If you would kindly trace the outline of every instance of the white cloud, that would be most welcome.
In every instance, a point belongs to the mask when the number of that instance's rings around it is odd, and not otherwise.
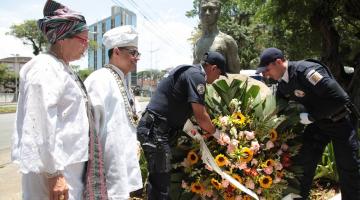
[[[33,51],[31,45],[24,45],[22,40],[10,35],[8,35],[4,34],[10,30],[5,28],[0,28],[0,43],[2,47],[1,46],[0,54],[0,58],[3,58],[12,56],[12,54],[18,54],[21,56],[27,56],[31,57],[33,56],[32,51]]]

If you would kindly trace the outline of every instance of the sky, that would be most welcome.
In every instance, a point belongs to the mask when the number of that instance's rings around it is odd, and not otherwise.
[[[192,32],[199,22],[198,18],[186,18],[185,12],[191,10],[193,6],[193,0],[180,0],[176,1],[168,0],[73,0],[56,0],[73,10],[80,12],[85,16],[88,26],[111,15],[111,6],[116,5],[127,8],[137,14],[137,30],[139,33],[139,49],[141,56],[138,65],[138,71],[142,71],[148,69],[164,69],[174,67],[181,64],[192,64],[192,44],[188,41]],[[21,56],[33,56],[31,45],[24,45],[22,40],[6,34],[12,24],[19,24],[26,20],[43,18],[42,11],[46,0],[29,0],[23,1],[5,0],[1,0],[0,15],[0,59],[18,54]],[[71,64],[80,65],[82,68],[87,67],[87,56]]]

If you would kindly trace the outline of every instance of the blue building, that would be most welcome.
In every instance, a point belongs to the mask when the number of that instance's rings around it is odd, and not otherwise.
[[[96,42],[95,49],[89,47],[88,54],[88,63],[89,69],[96,70],[103,67],[109,60],[107,53],[109,49],[106,49],[102,43],[103,35],[105,32],[115,27],[126,25],[131,25],[135,27],[137,22],[137,18],[135,13],[127,9],[117,6],[112,6],[111,11],[111,16],[108,17],[89,26],[90,35],[89,33],[89,39]],[[136,85],[136,71],[129,73],[129,77],[131,77],[131,85]]]

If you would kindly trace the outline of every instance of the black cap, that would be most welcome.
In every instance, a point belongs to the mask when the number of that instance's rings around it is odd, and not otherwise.
[[[284,55],[281,50],[277,49],[278,48],[270,47],[272,48],[268,48],[263,51],[260,56],[260,63],[256,71],[257,74],[261,73],[264,71],[265,71],[267,65],[279,58],[282,59],[284,58]]]
[[[226,69],[225,71],[226,66],[226,62],[225,59],[222,54],[219,53],[214,51],[210,51],[206,53],[205,52],[203,59],[203,61],[210,64],[215,65],[221,70],[221,75],[226,76],[227,78]]]

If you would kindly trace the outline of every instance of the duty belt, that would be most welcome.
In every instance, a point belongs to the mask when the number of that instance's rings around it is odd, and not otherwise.
[[[143,116],[147,121],[150,120],[152,120],[153,124],[153,128],[157,130],[158,132],[163,133],[167,133],[170,129],[170,128],[167,123],[167,119],[164,117],[162,117],[155,113],[150,110],[147,109],[144,113]]]
[[[336,122],[344,118],[349,116],[352,113],[350,109],[346,106],[343,107],[343,108],[338,111],[334,114],[329,117],[333,122]]]

